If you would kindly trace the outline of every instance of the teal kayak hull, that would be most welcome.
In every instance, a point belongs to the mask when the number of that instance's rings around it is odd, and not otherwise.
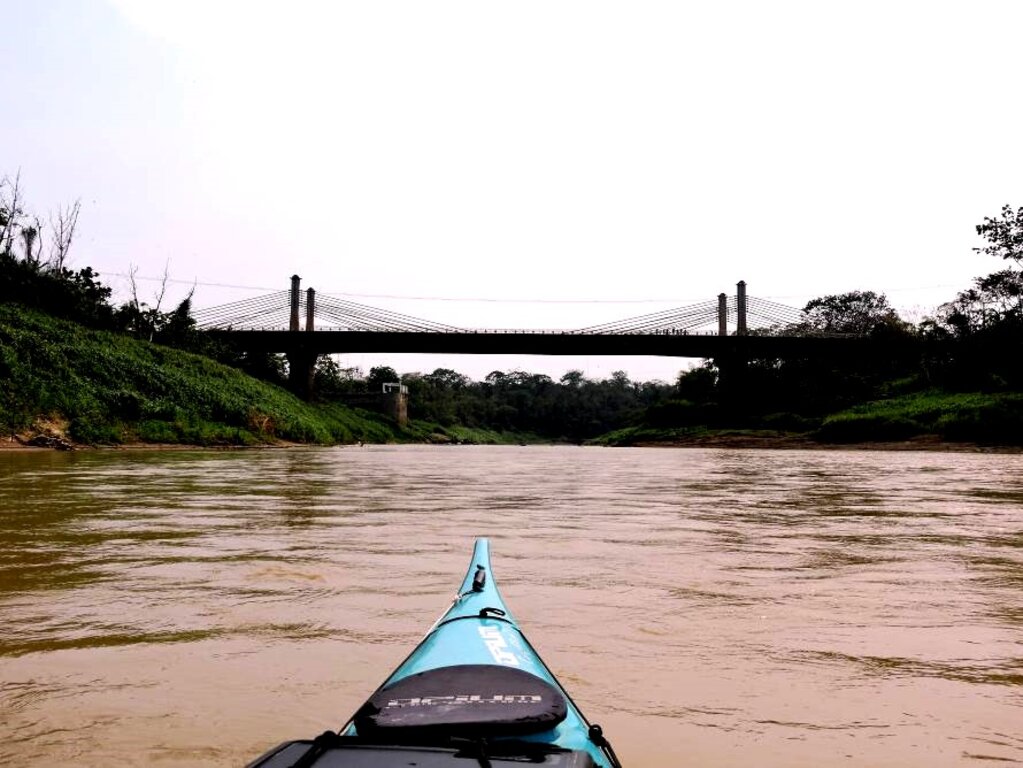
[[[456,765],[465,765],[466,754],[479,760],[479,765],[502,765],[520,762],[523,754],[534,764],[599,768],[620,768],[620,764],[599,726],[591,725],[526,638],[500,594],[492,572],[488,540],[476,540],[472,560],[453,602],[422,639],[338,734],[328,732],[313,742],[287,742],[250,765],[265,768],[282,766],[405,765],[446,765],[447,754],[438,755],[438,750],[449,749]],[[413,762],[391,762],[395,750],[422,750]],[[393,753],[378,763],[369,753],[376,749]]]

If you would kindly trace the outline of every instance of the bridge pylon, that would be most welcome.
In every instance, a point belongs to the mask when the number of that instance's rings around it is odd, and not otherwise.
[[[301,278],[296,274],[291,277],[290,302],[290,314],[289,331],[299,331],[300,290]]]
[[[307,400],[312,399],[314,386],[315,366],[319,354],[308,350],[301,341],[296,344],[291,344],[285,354],[288,361],[289,375],[289,387],[294,393]],[[291,277],[289,332],[300,333],[301,279],[297,274]],[[314,331],[315,303],[315,290],[309,287],[306,294],[306,307],[305,332]]]
[[[737,325],[736,334],[740,336],[744,336],[748,334],[747,325],[747,305],[746,284],[744,280],[740,280],[737,284],[736,289],[737,319]]]

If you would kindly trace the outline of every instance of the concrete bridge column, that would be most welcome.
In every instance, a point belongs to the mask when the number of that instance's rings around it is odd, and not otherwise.
[[[404,427],[408,425],[408,396],[407,387],[399,384],[395,387],[391,387],[389,391],[386,384],[382,397],[382,411],[396,422],[399,426]]]
[[[289,388],[295,394],[307,400],[312,398],[314,391],[314,384],[315,364],[319,355],[300,348],[285,352],[288,361],[289,371]]]
[[[718,297],[718,336],[727,336],[727,297],[725,293],[720,293]]]
[[[737,285],[737,335],[743,336],[747,335],[747,306],[746,285],[745,281],[740,280]]]
[[[715,356],[713,361],[718,371],[718,377],[717,390],[720,404],[730,412],[739,414],[744,413],[747,407],[748,380],[748,358],[740,352],[731,352]]]
[[[300,286],[301,278],[297,275],[291,276],[290,307],[290,316],[289,331],[299,331]]]
[[[307,291],[307,301],[306,324],[305,329],[308,333],[314,330],[315,306],[315,292],[313,288],[309,288]]]

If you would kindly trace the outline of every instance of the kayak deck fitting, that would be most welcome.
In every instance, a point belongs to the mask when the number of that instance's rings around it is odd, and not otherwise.
[[[588,722],[524,636],[501,597],[491,573],[489,543],[485,538],[476,540],[472,561],[453,604],[430,629],[425,638],[358,710],[339,732],[326,732],[315,739],[284,742],[249,764],[248,768],[386,768],[404,766],[423,768],[468,768],[530,764],[571,768],[622,768],[599,726]]]

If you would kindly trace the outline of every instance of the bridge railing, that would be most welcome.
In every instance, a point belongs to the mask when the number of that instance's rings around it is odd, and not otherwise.
[[[451,335],[567,335],[600,335],[593,331],[569,329],[482,328],[476,329],[466,328],[427,332]],[[671,329],[653,329],[651,330],[632,330],[618,331],[606,335],[625,335],[648,336],[652,335],[671,336],[717,336],[717,331],[705,330]],[[320,326],[310,333],[334,332],[357,333],[378,333],[382,332],[399,334],[424,332],[410,329],[390,329],[383,331],[361,328],[352,328],[344,326]],[[291,331],[287,328],[278,325],[262,326],[247,325],[240,328],[225,327],[205,329],[211,330],[244,333],[245,332],[285,332],[303,334],[307,331]]]

